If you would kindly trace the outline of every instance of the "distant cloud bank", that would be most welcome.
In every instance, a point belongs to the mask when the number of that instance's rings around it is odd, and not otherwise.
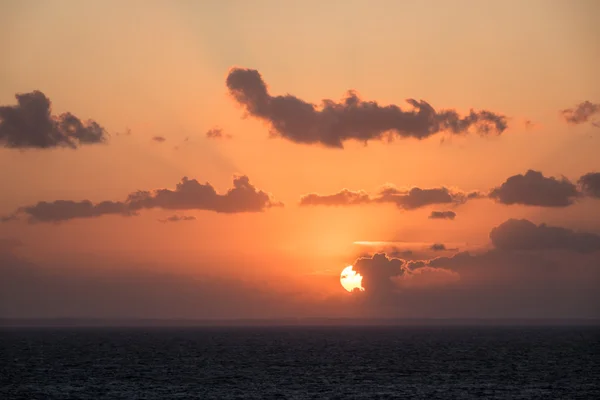
[[[510,177],[499,186],[491,189],[487,194],[476,191],[467,192],[455,189],[449,189],[445,187],[433,188],[424,188],[415,187],[408,189],[399,189],[394,186],[388,185],[383,186],[376,194],[372,195],[363,190],[354,191],[346,188],[334,194],[325,194],[309,193],[300,198],[299,206],[353,206],[365,204],[386,203],[391,203],[404,210],[412,210],[433,205],[445,205],[454,206],[463,204],[470,200],[485,198],[489,198],[500,204],[548,207],[566,207],[574,204],[577,199],[584,197],[600,198],[600,173],[592,172],[584,175],[575,183],[564,177],[558,178],[545,176],[539,171],[529,170],[524,174],[518,174]],[[456,216],[455,211],[432,211],[428,218],[432,219],[446,219],[453,220]]]

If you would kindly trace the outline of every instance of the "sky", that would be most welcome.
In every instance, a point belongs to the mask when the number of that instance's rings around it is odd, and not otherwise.
[[[8,0],[0,4],[0,235],[0,318],[182,318],[205,319],[302,317],[401,318],[600,318],[600,51],[599,2],[593,0],[559,1],[315,1],[140,1]],[[350,265],[363,279],[351,293],[340,284],[340,272]]]

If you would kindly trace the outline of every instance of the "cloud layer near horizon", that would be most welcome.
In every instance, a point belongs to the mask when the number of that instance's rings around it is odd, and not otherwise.
[[[399,189],[390,185],[384,185],[376,195],[372,196],[364,191],[353,191],[344,189],[337,193],[330,195],[321,195],[313,193],[302,196],[299,202],[300,206],[347,206],[363,204],[384,203],[391,203],[402,209],[409,210],[416,209],[430,205],[437,204],[452,204],[456,205],[465,203],[467,200],[480,197],[480,193],[474,192],[467,193],[455,190],[451,190],[445,187],[424,189],[416,187],[407,190]],[[444,213],[444,218],[451,218],[451,214]]]
[[[597,285],[600,280],[600,235],[578,232],[565,228],[534,224],[526,220],[509,220],[493,229],[490,235],[494,248],[478,253],[463,252],[422,260],[409,261],[381,253],[358,258],[353,264],[355,270],[361,274],[363,291],[344,296],[340,286],[340,296],[305,296],[293,290],[285,292],[285,286],[260,285],[260,278],[255,282],[219,278],[209,274],[215,271],[214,261],[203,261],[207,268],[200,276],[174,276],[172,264],[164,274],[151,270],[115,268],[100,272],[74,265],[66,269],[38,266],[18,256],[11,248],[12,241],[4,252],[0,246],[0,317],[168,318],[255,318],[301,316],[325,316],[436,318],[599,318]],[[339,276],[324,277],[331,284],[338,285]]]
[[[600,173],[591,172],[582,176],[578,181],[579,187],[566,178],[545,177],[540,171],[529,170],[524,174],[519,174],[510,177],[498,187],[493,188],[486,194],[476,191],[466,192],[458,190],[452,190],[445,187],[424,189],[416,187],[403,190],[390,185],[383,186],[374,196],[363,190],[353,191],[345,188],[336,193],[328,195],[313,193],[306,194],[300,198],[299,206],[351,206],[364,204],[385,203],[394,203],[401,209],[410,210],[432,205],[459,205],[473,199],[488,197],[498,203],[509,205],[518,205],[548,207],[566,207],[572,205],[579,198],[585,196],[596,198],[600,198]],[[446,219],[453,220],[456,216],[455,211],[432,211],[429,219]]]
[[[250,182],[248,176],[238,176],[233,178],[233,187],[224,194],[218,194],[210,183],[201,184],[197,180],[184,177],[174,190],[168,189],[159,189],[151,191],[138,191],[130,194],[125,201],[105,201],[98,203],[93,203],[88,200],[79,201],[65,200],[58,200],[50,202],[39,202],[34,205],[21,207],[14,213],[2,219],[8,221],[24,216],[31,222],[58,222],[81,218],[91,218],[109,214],[116,215],[131,216],[136,215],[140,210],[156,208],[168,210],[206,210],[221,213],[261,212],[269,208],[284,205],[272,199],[271,195],[261,190],[257,190]]]
[[[288,94],[284,96],[272,96],[260,73],[255,69],[232,68],[227,76],[226,84],[232,97],[243,106],[250,115],[268,123],[275,134],[297,143],[314,144],[321,144],[328,147],[343,148],[343,143],[348,140],[363,141],[400,138],[410,138],[423,139],[440,132],[449,132],[453,134],[463,134],[473,131],[485,136],[494,133],[501,134],[507,127],[507,117],[487,110],[476,111],[472,110],[465,116],[461,116],[454,110],[436,110],[424,100],[406,99],[407,103],[412,106],[412,110],[404,110],[396,105],[383,106],[374,101],[362,101],[356,92],[350,90],[341,102],[325,99],[320,107]]]
[[[55,116],[51,114],[51,101],[40,91],[16,94],[17,104],[10,106],[0,106],[0,145],[8,148],[25,149],[31,148],[44,149],[63,147],[77,148],[78,146],[106,142],[108,137],[106,130],[96,122],[92,120],[84,122],[74,115],[68,112]]]
[[[573,312],[572,304],[596,315],[600,315],[600,310],[593,306],[598,298],[595,287],[600,277],[600,235],[540,224],[536,225],[527,220],[510,219],[491,230],[490,237],[494,248],[480,253],[462,252],[452,255],[412,261],[393,257],[386,253],[379,253],[357,259],[354,264],[354,269],[363,276],[362,286],[365,290],[354,294],[363,303],[390,312],[397,308],[415,304],[416,299],[426,300],[418,293],[428,294],[430,301],[441,300],[435,304],[442,313],[443,300],[456,309],[486,310],[490,312],[513,313],[522,311],[552,313],[561,310],[570,309],[565,313]],[[508,303],[503,301],[509,296],[514,300]]]

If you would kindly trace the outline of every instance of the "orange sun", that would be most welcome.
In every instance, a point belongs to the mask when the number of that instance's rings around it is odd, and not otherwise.
[[[351,265],[343,269],[341,273],[340,280],[342,287],[349,292],[351,292],[356,289],[358,289],[361,291],[365,291],[361,284],[363,277],[357,272],[353,270],[353,266]]]

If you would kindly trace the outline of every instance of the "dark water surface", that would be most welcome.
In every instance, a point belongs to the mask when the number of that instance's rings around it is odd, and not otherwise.
[[[438,399],[600,399],[600,329],[596,327],[442,327],[262,327],[248,328],[231,327],[227,328],[122,328],[0,329],[0,399],[361,399],[365,398]]]

